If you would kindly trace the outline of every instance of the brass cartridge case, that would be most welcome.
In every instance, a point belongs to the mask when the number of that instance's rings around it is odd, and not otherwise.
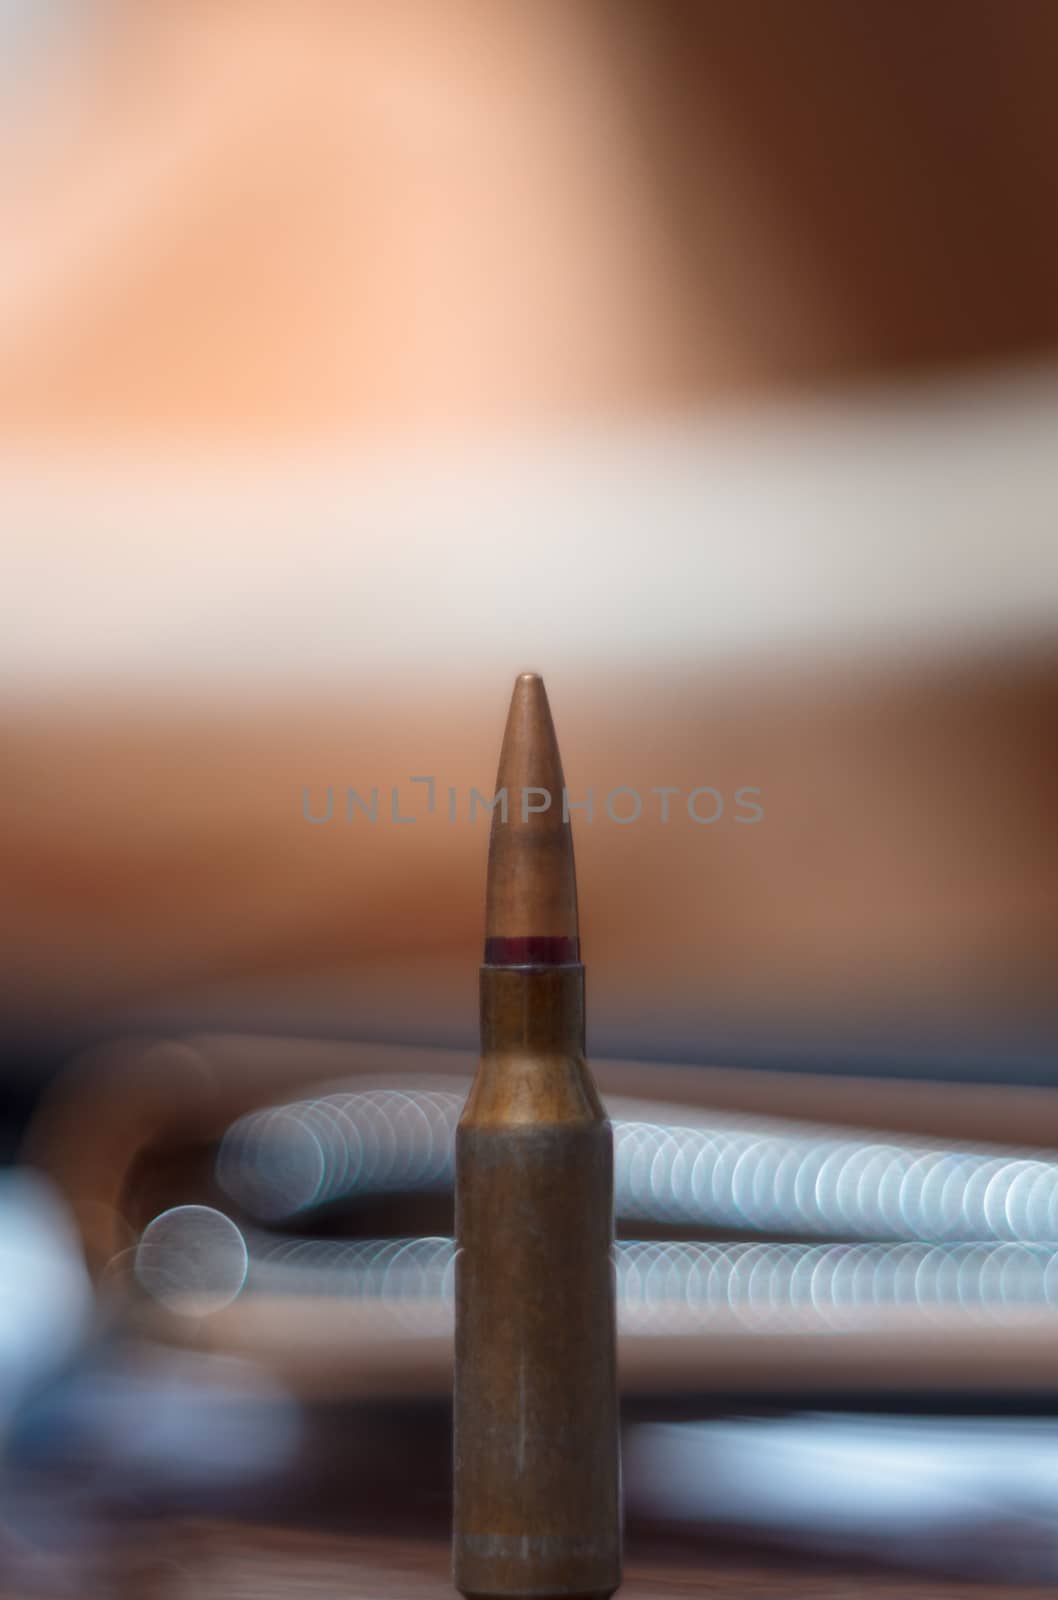
[[[613,1151],[611,1130],[587,1066],[584,1051],[584,970],[577,955],[572,850],[554,833],[554,819],[538,823],[551,832],[524,872],[510,870],[511,855],[538,842],[530,827],[497,842],[494,817],[490,875],[499,859],[516,895],[528,900],[524,917],[511,919],[491,883],[487,955],[512,954],[514,961],[487,960],[481,971],[481,1061],[456,1137],[456,1329],[454,1419],[454,1577],[459,1590],[473,1597],[609,1596],[620,1583],[620,1497],[613,1254]],[[553,911],[534,935],[533,903],[562,907],[567,926],[556,926]],[[546,714],[554,766],[558,759],[542,684],[535,678],[531,700]],[[518,960],[527,953],[557,955],[555,962]],[[568,891],[555,892],[555,877],[569,876]],[[513,733],[509,721],[501,782]]]

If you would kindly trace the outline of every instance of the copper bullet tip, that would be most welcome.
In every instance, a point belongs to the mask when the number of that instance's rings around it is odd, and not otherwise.
[[[503,740],[496,783],[497,803],[493,811],[486,892],[485,964],[511,966],[566,965],[580,961],[575,872],[571,831],[565,804],[564,780],[556,734],[542,677],[527,671],[516,678]]]

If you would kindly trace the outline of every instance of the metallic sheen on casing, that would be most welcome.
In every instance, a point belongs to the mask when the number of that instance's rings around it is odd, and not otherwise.
[[[609,1596],[620,1583],[620,1500],[614,1289],[612,1134],[584,1057],[584,968],[569,961],[553,965],[484,965],[481,972],[481,1062],[456,1135],[456,1305],[453,1559],[456,1585],[465,1595],[485,1597]],[[489,868],[500,862],[517,906],[490,881],[487,935],[517,929],[547,948],[566,950],[576,938],[576,896],[567,822],[558,836],[553,815],[498,839],[495,815]],[[561,784],[561,769],[542,682],[527,675],[516,684],[497,784],[514,769],[535,785]]]

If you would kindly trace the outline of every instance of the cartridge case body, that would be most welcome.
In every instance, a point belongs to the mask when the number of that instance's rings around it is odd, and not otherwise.
[[[620,1583],[620,1497],[616,1374],[611,1131],[584,1060],[583,967],[573,964],[548,967],[485,966],[481,971],[482,1059],[456,1138],[456,1278],[454,1571],[456,1586],[467,1596],[609,1596]]]

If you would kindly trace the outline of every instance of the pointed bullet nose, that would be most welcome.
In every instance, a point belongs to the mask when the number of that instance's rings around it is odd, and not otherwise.
[[[554,734],[549,704],[543,679],[538,673],[524,672],[517,677],[514,684],[504,735],[504,751],[510,741],[513,725],[520,722],[534,722],[541,726],[550,726],[552,739]]]
[[[502,798],[493,813],[486,895],[486,963],[494,965],[556,965],[579,961],[576,885],[571,830],[563,812],[564,779],[556,735],[543,679],[530,671],[516,678],[497,773],[496,796],[506,796],[506,816]]]

